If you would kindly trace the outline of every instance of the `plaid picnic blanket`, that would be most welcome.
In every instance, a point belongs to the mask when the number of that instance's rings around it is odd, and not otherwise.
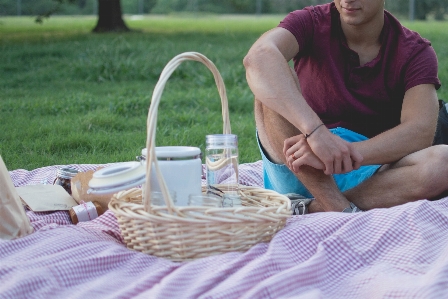
[[[448,298],[448,197],[434,202],[423,200],[388,209],[375,209],[367,212],[354,214],[336,213],[319,213],[301,216],[292,216],[283,230],[277,233],[271,242],[257,244],[246,252],[235,252],[213,256],[183,263],[178,263],[137,252],[127,249],[123,243],[115,217],[110,210],[93,221],[72,225],[67,212],[38,213],[26,212],[36,232],[26,237],[11,241],[0,240],[0,298]],[[38,184],[54,180],[56,169],[60,166],[50,166],[29,171],[17,170],[9,172],[15,185]],[[262,185],[261,162],[240,165],[240,175],[243,185]],[[70,165],[82,171],[95,169],[100,165]]]

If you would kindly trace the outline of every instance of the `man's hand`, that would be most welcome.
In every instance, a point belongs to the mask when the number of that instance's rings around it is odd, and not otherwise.
[[[315,133],[306,140],[314,153],[325,165],[324,173],[328,175],[331,174],[335,174],[346,173],[359,168],[363,159],[362,155],[358,152],[352,144],[333,134],[328,129],[322,128],[324,129]]]
[[[305,139],[305,135],[298,135],[287,139],[284,143],[284,152],[288,164],[291,163],[290,168],[297,173],[298,168],[303,165],[308,165],[318,169],[322,169],[326,175],[345,173],[349,172],[360,167],[363,159],[361,155],[352,144],[344,140],[325,129],[324,129]]]
[[[307,142],[304,135],[300,134],[292,137],[285,140],[284,145],[283,152],[286,158],[287,165],[293,172],[297,173],[301,165],[307,165],[317,169],[324,170],[325,166],[323,162],[314,154]]]

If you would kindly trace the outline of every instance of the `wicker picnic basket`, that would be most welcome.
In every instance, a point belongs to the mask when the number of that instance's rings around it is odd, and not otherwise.
[[[223,131],[227,135],[231,132],[225,87],[221,76],[213,63],[202,54],[193,52],[186,52],[175,57],[166,65],[154,90],[148,115],[147,124],[147,142],[146,146],[148,150],[146,170],[146,176],[148,183],[151,175],[155,175],[162,191],[166,206],[151,205],[149,196],[142,196],[142,189],[135,188],[114,194],[108,206],[116,215],[123,239],[128,248],[155,256],[167,258],[176,261],[185,261],[217,254],[234,251],[245,251],[257,243],[270,241],[276,232],[283,228],[288,217],[292,214],[290,200],[285,196],[272,191],[257,187],[241,186],[238,191],[242,199],[243,207],[217,208],[201,206],[174,206],[173,202],[158,165],[155,150],[155,142],[157,115],[157,111],[162,92],[169,77],[183,61],[192,60],[201,62],[208,67],[213,74],[222,101]],[[146,183],[143,188],[143,194],[150,194],[150,184]],[[156,173],[151,173],[153,164]]]

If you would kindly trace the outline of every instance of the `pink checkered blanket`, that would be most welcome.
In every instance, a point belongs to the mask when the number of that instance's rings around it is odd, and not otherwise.
[[[0,298],[238,298],[448,298],[448,197],[434,202],[423,200],[388,209],[375,209],[367,212],[354,214],[336,213],[319,213],[302,216],[292,216],[284,229],[277,233],[271,242],[257,244],[246,252],[235,252],[208,257],[189,262],[179,263],[147,255],[127,249],[122,241],[116,219],[111,211],[92,221],[72,225],[67,212],[40,213],[26,212],[36,232],[26,237],[11,241],[0,240]],[[10,171],[15,186],[53,182],[57,165],[28,171],[24,170]],[[248,185],[262,185],[261,162],[240,165],[241,183]],[[98,165],[70,165],[82,171],[96,169]]]

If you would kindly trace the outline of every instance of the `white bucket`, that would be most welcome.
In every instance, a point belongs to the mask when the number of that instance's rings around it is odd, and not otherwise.
[[[156,147],[155,149],[159,167],[169,190],[175,192],[177,200],[176,206],[187,206],[189,197],[191,195],[200,195],[202,191],[201,187],[202,169],[201,153],[200,149],[196,147],[178,146],[165,146],[163,147]],[[157,192],[161,190],[158,182],[156,176],[152,175],[150,180],[151,186],[151,191]],[[142,157],[145,159],[147,155],[147,150],[145,147],[142,151]],[[155,175],[154,165],[151,171]]]

